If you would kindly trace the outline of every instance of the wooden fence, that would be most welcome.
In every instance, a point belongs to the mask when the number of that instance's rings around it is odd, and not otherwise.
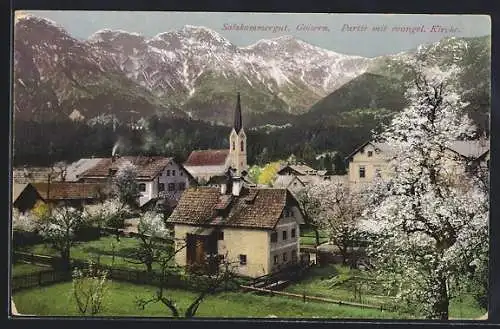
[[[42,271],[19,276],[16,276],[11,279],[11,287],[12,291],[17,291],[23,289],[30,288],[47,285],[55,283],[67,281],[71,280],[71,273],[58,271],[51,269],[53,270],[46,270]]]
[[[33,264],[48,265],[52,267],[52,270],[45,270],[12,278],[12,289],[16,290],[71,280],[71,272],[62,271],[60,265],[63,260],[59,257],[55,257],[19,252],[14,252],[14,260]],[[112,280],[130,282],[130,283],[157,286],[163,285],[164,287],[190,290],[195,291],[200,288],[198,280],[190,280],[189,278],[173,273],[167,276],[162,284],[161,279],[161,275],[156,272],[149,272],[139,270],[113,267],[101,264],[95,264],[100,269],[108,271],[108,277]],[[87,268],[89,264],[86,262],[73,259],[71,268],[79,267],[80,268]],[[239,286],[235,285],[236,289]]]
[[[260,288],[244,285],[240,285],[241,288],[247,291],[252,291],[269,294],[272,296],[276,295],[290,297],[298,299],[302,299],[305,302],[309,300],[312,301],[317,301],[321,302],[332,303],[340,305],[344,305],[357,307],[371,309],[375,309],[383,311],[393,311],[385,306],[378,306],[374,305],[343,301],[339,300],[335,300],[327,298],[307,295],[303,294],[298,294],[279,291]]]

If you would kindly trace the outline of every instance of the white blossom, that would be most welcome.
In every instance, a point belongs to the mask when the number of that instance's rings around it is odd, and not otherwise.
[[[460,100],[459,94],[451,89],[450,80],[459,73],[456,67],[446,72],[434,67],[417,69],[416,85],[408,90],[407,95],[410,105],[397,115],[386,129],[378,138],[389,144],[395,153],[389,164],[389,170],[393,174],[385,181],[376,181],[369,191],[367,199],[371,206],[366,210],[360,227],[369,232],[378,234],[378,238],[368,250],[379,270],[400,283],[399,299],[420,308],[420,312],[431,318],[447,318],[447,304],[453,293],[449,285],[460,280],[466,266],[485,253],[487,242],[488,194],[476,186],[475,177],[470,177],[464,172],[465,164],[449,157],[446,150],[454,140],[474,137],[474,126],[463,110],[466,104]],[[456,161],[456,166],[450,167],[451,161]]]

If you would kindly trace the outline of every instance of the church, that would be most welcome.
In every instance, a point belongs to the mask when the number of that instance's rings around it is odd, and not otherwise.
[[[247,159],[247,138],[243,127],[241,107],[240,93],[238,93],[234,115],[233,127],[232,127],[229,138],[229,149],[220,149],[198,150],[192,151],[183,166],[199,183],[209,183],[213,178],[224,176],[228,169],[232,168],[235,174],[240,177],[245,176],[248,170]]]

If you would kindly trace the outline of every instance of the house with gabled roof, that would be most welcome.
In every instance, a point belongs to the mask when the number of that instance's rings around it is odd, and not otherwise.
[[[127,164],[131,164],[135,166],[137,171],[137,179],[140,193],[139,202],[140,207],[144,205],[152,200],[166,198],[173,200],[178,200],[183,191],[191,185],[196,183],[194,179],[186,169],[181,165],[176,163],[174,159],[170,157],[156,156],[122,156],[116,155],[110,158],[103,158],[92,167],[77,176],[80,182],[96,182],[110,184],[113,178],[121,167]]]
[[[31,211],[39,202],[46,203],[42,197],[35,187],[30,183],[22,183],[24,184],[16,183],[12,183],[12,206],[18,209],[21,214]]]
[[[298,176],[313,175],[317,175],[318,171],[311,167],[305,164],[287,164],[277,172],[277,175],[293,175]],[[322,171],[323,174],[326,171]]]
[[[208,260],[223,257],[236,265],[235,271],[241,276],[256,277],[268,274],[299,262],[299,223],[303,221],[303,215],[296,199],[287,189],[246,187],[239,176],[233,176],[218,187],[199,186],[188,188],[181,197],[176,208],[166,222],[173,225],[177,249],[181,250],[175,254],[175,262],[181,266],[191,266],[203,264]]]
[[[350,186],[361,186],[372,181],[377,177],[386,178],[391,174],[388,170],[388,164],[394,156],[394,151],[388,143],[372,141],[367,141],[357,148],[344,159],[348,162],[348,181]],[[466,161],[470,170],[474,170],[474,167],[480,166],[487,169],[489,166],[489,140],[473,140],[471,141],[453,141],[446,150],[446,155],[449,159],[448,164],[451,173],[458,171],[457,161]]]
[[[80,209],[87,205],[95,204],[104,200],[109,195],[109,189],[105,184],[99,183],[66,182],[65,182],[39,182],[31,184],[45,202],[57,206],[70,206]]]
[[[236,107],[234,113],[233,125],[229,137],[229,149],[220,149],[198,150],[192,151],[183,165],[188,172],[200,182],[205,183],[215,176],[223,176],[230,166],[240,175],[248,171],[247,158],[247,138],[243,126],[241,108],[240,93],[238,93]]]

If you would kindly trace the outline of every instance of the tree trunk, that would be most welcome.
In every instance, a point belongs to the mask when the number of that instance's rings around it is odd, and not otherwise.
[[[447,288],[446,279],[441,277],[438,281],[438,292],[436,297],[436,301],[432,307],[432,317],[441,320],[448,320],[449,304],[449,300]]]
[[[69,249],[61,250],[60,254],[61,252],[62,266],[64,271],[69,271],[71,266],[70,265],[70,249],[68,248]]]
[[[152,262],[146,262],[146,264],[145,264],[147,268],[147,272],[150,273],[152,272]]]
[[[320,239],[319,230],[316,228],[314,228],[316,242],[316,246],[319,246],[320,244]]]

